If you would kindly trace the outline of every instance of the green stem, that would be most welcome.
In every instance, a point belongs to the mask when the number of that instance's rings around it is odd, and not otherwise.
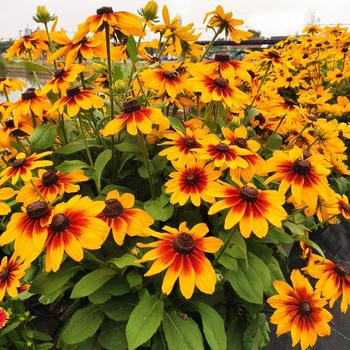
[[[35,80],[37,84],[39,89],[41,88],[41,86],[39,78],[36,72],[34,71],[32,72]],[[33,60],[32,55],[30,50],[28,50],[28,53],[30,61],[33,62]]]
[[[51,53],[53,53],[54,50],[53,49],[52,41],[49,33],[48,27],[46,21],[44,24],[48,39],[49,47]],[[55,69],[56,71],[57,69],[57,65],[56,60],[53,60],[54,65]]]
[[[245,124],[250,111],[254,104],[256,100],[256,99],[259,95],[261,89],[265,82],[268,73],[272,64],[273,63],[269,62],[266,68],[257,91],[252,101],[246,110],[244,119],[243,120],[243,124]]]
[[[202,56],[199,61],[200,62],[204,59],[207,54],[212,47],[215,41],[220,34],[223,30],[223,28],[219,28],[210,42],[207,46]]]
[[[217,256],[215,257],[214,262],[216,262],[222,257],[226,250],[233,237],[235,233],[235,230],[232,228],[230,235],[225,242],[223,246]]]
[[[151,195],[152,199],[155,199],[155,194],[154,190],[152,173],[151,172],[150,161],[148,157],[147,151],[143,135],[139,130],[137,134],[140,148],[142,152],[144,160],[144,163],[147,170],[148,175],[148,179],[150,190]]]
[[[32,179],[30,179],[30,182],[32,186],[36,192],[39,196],[42,201],[46,203],[48,203],[47,199],[45,198],[34,183]]]
[[[109,24],[106,23],[105,28],[106,51],[107,55],[108,77],[109,94],[110,100],[110,119],[111,121],[114,117],[114,101],[112,87],[112,65],[111,60],[110,39],[110,29]],[[112,165],[112,169],[117,169],[115,150],[115,137],[113,134],[111,137]]]
[[[89,162],[92,173],[98,194],[100,194],[100,187],[97,178],[92,157],[87,141],[83,124],[80,115],[78,118],[82,136],[85,148]]]

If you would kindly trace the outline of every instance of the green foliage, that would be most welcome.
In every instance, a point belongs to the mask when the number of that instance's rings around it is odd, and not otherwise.
[[[57,126],[55,125],[41,125],[36,127],[33,133],[29,138],[30,144],[31,149],[35,152],[43,151],[48,149],[52,147],[55,142],[55,141],[57,134]]]

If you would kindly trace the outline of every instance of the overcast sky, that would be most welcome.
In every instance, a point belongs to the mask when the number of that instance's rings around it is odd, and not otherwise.
[[[350,24],[350,0],[228,0],[158,0],[159,8],[164,4],[168,5],[170,12],[170,16],[181,15],[183,24],[194,22],[197,29],[203,28],[202,20],[206,12],[212,10],[220,3],[226,11],[233,11],[234,17],[244,19],[246,27],[261,31],[264,36],[268,37],[276,35],[299,34],[303,27],[308,21],[312,12],[317,19],[318,17],[321,24],[334,24],[339,23]],[[135,13],[140,8],[148,1],[134,0],[5,0],[0,0],[0,38],[18,37],[20,29],[21,31],[27,26],[34,29],[37,25],[31,18],[35,11],[37,5],[44,5],[59,17],[58,28],[64,27],[67,32],[74,32],[77,24],[82,22],[88,16],[95,13],[96,8],[103,6],[112,6],[115,11],[122,10],[127,10]]]

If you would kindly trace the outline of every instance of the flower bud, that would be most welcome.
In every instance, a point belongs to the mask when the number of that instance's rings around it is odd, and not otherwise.
[[[33,20],[38,23],[47,23],[54,20],[56,17],[56,15],[51,15],[45,6],[37,6],[37,11],[35,15],[34,17],[33,15]]]
[[[142,8],[139,12],[140,15],[144,17],[147,21],[152,21],[156,19],[157,18],[158,4],[154,1],[149,1],[144,8]]]

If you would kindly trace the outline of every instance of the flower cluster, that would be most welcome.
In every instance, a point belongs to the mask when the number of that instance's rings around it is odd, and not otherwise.
[[[16,40],[4,57],[22,59],[33,72],[34,84],[28,87],[20,79],[0,78],[0,90],[7,101],[0,103],[0,144],[1,160],[0,183],[1,245],[4,253],[0,267],[0,302],[6,307],[16,299],[31,300],[39,293],[42,304],[56,303],[65,310],[70,299],[89,298],[69,308],[69,325],[61,330],[60,342],[69,346],[77,344],[88,349],[95,342],[108,349],[104,336],[111,329],[123,329],[130,350],[163,339],[170,348],[203,348],[202,333],[191,316],[195,311],[201,314],[206,341],[211,348],[224,349],[234,328],[242,343],[252,342],[248,335],[259,330],[253,348],[264,347],[268,341],[265,301],[276,310],[269,321],[277,325],[277,336],[291,331],[292,347],[300,343],[302,350],[315,344],[318,338],[330,334],[331,309],[341,297],[340,311],[346,312],[350,301],[350,273],[344,263],[327,259],[321,249],[309,239],[308,232],[350,217],[347,145],[350,138],[349,114],[350,110],[350,33],[343,27],[306,27],[304,36],[290,37],[271,48],[246,54],[243,60],[235,60],[228,51],[210,53],[215,40],[224,34],[237,44],[253,35],[238,28],[244,22],[220,6],[206,14],[204,21],[214,35],[207,47],[200,45],[192,23],[183,25],[178,17],[171,18],[167,6],[163,6],[161,18],[157,17],[158,5],[151,0],[137,15],[103,6],[78,26],[73,37],[56,28],[58,18],[40,6],[34,20],[46,28]],[[305,267],[290,274],[293,287],[281,280],[287,270],[285,245],[301,241]],[[0,308],[0,328],[17,315]],[[144,41],[148,30],[159,39]],[[317,280],[313,288],[303,273]],[[22,92],[17,100],[12,100],[12,91]],[[76,325],[87,329],[72,335]],[[174,329],[187,330],[178,339]],[[220,334],[220,340],[213,339],[212,332]],[[43,283],[55,278],[54,286]],[[150,317],[150,325],[139,324]],[[136,338],[137,327],[144,327]]]

